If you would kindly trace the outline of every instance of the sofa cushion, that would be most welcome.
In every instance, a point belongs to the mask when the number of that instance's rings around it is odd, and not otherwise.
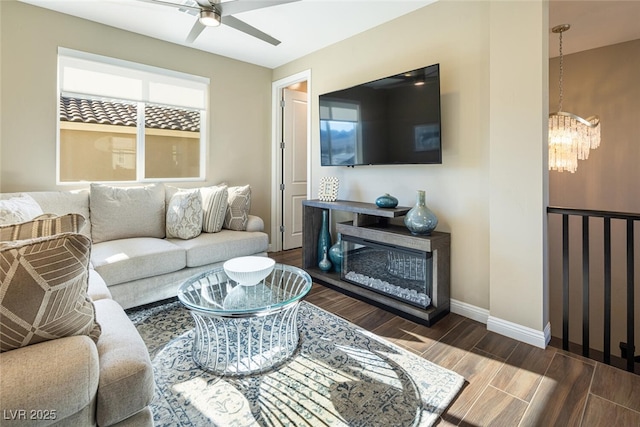
[[[0,243],[0,331],[0,351],[6,351],[46,341],[68,336],[85,335],[96,341],[100,335],[100,327],[96,321],[94,307],[87,295],[88,277],[88,269],[91,247],[91,240],[82,234],[66,233],[54,236]]]
[[[134,280],[163,274],[179,270],[186,266],[186,251],[182,248],[167,240],[152,238],[132,238],[108,241],[94,244],[92,252],[92,262],[95,269],[109,286]]]
[[[215,233],[220,231],[223,226],[226,214],[228,203],[228,190],[226,185],[205,187],[200,190],[203,195],[203,231],[209,233]]]
[[[51,216],[43,215],[30,221],[9,225],[0,225],[0,241],[4,241],[23,240],[71,232],[72,233],[78,233],[84,226],[85,220],[83,216],[79,214],[69,214],[61,216]]]
[[[32,219],[44,213],[43,212],[40,206],[30,195],[22,193],[0,201],[0,225],[4,225],[24,222]]]
[[[186,240],[170,239],[169,241],[182,248],[186,251],[186,261],[187,267],[196,267],[227,260],[234,257],[243,256],[266,252],[268,248],[268,237],[266,233],[260,232],[253,232],[226,230],[223,230],[218,233],[204,233],[194,239]]]
[[[228,187],[228,205],[223,227],[227,229],[241,231],[247,230],[246,229],[251,203],[251,189],[249,185],[242,186]]]
[[[123,420],[139,412],[149,405],[153,398],[154,390],[153,370],[146,345],[120,305],[115,301],[108,299],[103,299],[95,302],[98,321],[104,325],[102,335],[97,344],[100,369],[100,377],[96,407],[96,419],[99,426],[111,425]]]
[[[162,184],[154,184],[146,186],[124,188],[92,183],[90,191],[90,208],[92,227],[92,234],[93,242],[97,243],[111,240],[136,237],[150,237],[163,238],[165,234],[165,203],[164,188]]]
[[[166,234],[167,238],[191,239],[199,235],[202,231],[203,212],[202,199],[202,195],[198,189],[182,190],[175,193],[171,198],[167,207],[166,216]]]
[[[55,422],[60,426],[86,426],[95,425],[95,401],[99,378],[99,367],[97,345],[86,336],[73,336],[45,342],[6,352],[0,354],[0,405],[8,417],[8,410],[25,410],[27,416],[33,411],[49,411],[49,415],[55,415]],[[36,425],[36,422],[28,419],[9,423],[5,417],[6,425]],[[46,425],[46,420],[42,420],[37,425]],[[5,425],[1,420],[0,425]]]

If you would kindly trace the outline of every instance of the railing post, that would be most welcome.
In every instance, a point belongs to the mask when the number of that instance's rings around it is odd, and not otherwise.
[[[569,350],[569,218],[568,214],[563,214],[562,218],[563,224],[563,228],[562,232],[563,236],[563,339],[563,350]]]
[[[582,350],[582,355],[589,358],[589,350],[590,346],[589,339],[589,285],[590,279],[589,270],[589,216],[582,216],[582,248],[583,252],[582,261],[583,289],[583,305],[582,309],[583,313]]]
[[[634,330],[634,320],[635,316],[634,309],[634,279],[635,275],[634,260],[634,221],[628,218],[627,223],[627,371],[634,372],[634,365],[635,361],[634,357],[635,351],[634,339],[635,335]]]
[[[610,364],[611,349],[611,219],[605,216],[604,221],[604,332],[603,343],[604,361],[606,364]]]

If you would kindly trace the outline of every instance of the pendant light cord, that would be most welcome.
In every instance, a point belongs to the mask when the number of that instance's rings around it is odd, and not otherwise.
[[[563,97],[563,46],[562,42],[563,36],[563,31],[559,31],[559,52],[560,60],[559,58],[560,63],[559,84],[559,106],[558,111],[562,111]]]

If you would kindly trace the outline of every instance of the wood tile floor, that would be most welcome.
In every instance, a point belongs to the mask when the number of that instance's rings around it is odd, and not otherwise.
[[[306,300],[383,337],[439,365],[457,372],[466,379],[465,387],[439,420],[439,426],[611,426],[640,426],[640,376],[551,347],[543,350],[488,331],[485,325],[451,313],[430,328],[410,321],[321,285],[314,283]],[[300,267],[302,258],[300,249],[269,254],[275,261]]]

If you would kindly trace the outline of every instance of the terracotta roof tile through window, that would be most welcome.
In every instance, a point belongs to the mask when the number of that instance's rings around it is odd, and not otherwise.
[[[67,97],[60,97],[60,121],[94,123],[135,127],[137,122],[137,113],[136,104],[132,103],[95,100]],[[200,112],[152,105],[146,105],[145,112],[145,128],[168,129],[193,132],[200,132]]]

